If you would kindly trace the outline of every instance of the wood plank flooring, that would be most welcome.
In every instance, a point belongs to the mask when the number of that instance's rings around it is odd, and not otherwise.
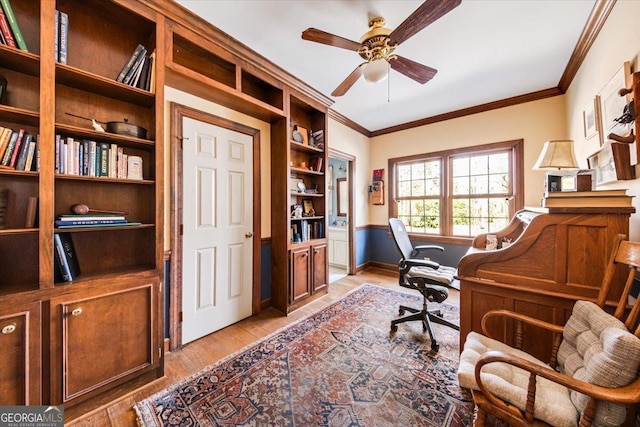
[[[370,269],[351,276],[347,276],[331,284],[327,295],[286,316],[272,309],[265,310],[258,315],[249,318],[188,344],[179,350],[165,355],[165,376],[130,393],[99,408],[78,417],[64,425],[78,427],[128,427],[137,425],[135,412],[133,408],[135,403],[173,384],[257,340],[293,322],[324,308],[361,284],[368,283],[386,287],[400,289],[397,280],[397,273],[374,269]],[[451,289],[447,303],[459,305],[459,293]]]

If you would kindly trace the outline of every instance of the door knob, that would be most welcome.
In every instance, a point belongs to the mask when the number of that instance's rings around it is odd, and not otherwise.
[[[246,238],[249,238],[253,236],[253,233],[251,232],[246,232],[245,235]]]

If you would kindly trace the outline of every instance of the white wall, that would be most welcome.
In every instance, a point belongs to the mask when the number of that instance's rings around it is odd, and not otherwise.
[[[584,136],[582,112],[587,104],[592,102],[596,95],[607,83],[625,61],[631,61],[632,71],[639,68],[638,56],[640,47],[640,26],[637,22],[640,18],[640,1],[617,1],[612,11],[565,95],[568,121],[568,136],[575,141],[576,156],[582,167],[587,167],[587,158],[600,147],[597,137],[586,141]],[[640,182],[637,180],[619,181],[597,188],[620,188],[629,189],[628,194],[635,196],[634,203],[636,210],[640,211]],[[629,240],[640,240],[640,213],[631,216]],[[636,176],[639,176],[640,168],[636,167]]]
[[[525,195],[525,205],[539,207],[543,190],[544,172],[531,170],[539,155],[544,142],[553,139],[562,139],[567,137],[565,96],[558,96],[528,103],[485,112],[372,138],[371,143],[371,169],[385,168],[385,181],[388,181],[388,159],[405,156],[517,139],[524,139]],[[388,188],[385,194],[385,206],[370,206],[371,224],[384,225],[388,220],[389,193]]]
[[[170,103],[173,102],[197,109],[204,112],[231,120],[256,129],[260,130],[260,137],[261,157],[260,161],[261,173],[260,185],[261,197],[261,238],[271,237],[271,172],[270,155],[271,151],[270,124],[252,117],[165,85],[165,109],[164,113],[165,127],[165,162],[164,171],[165,193],[164,197],[165,203],[165,250],[169,250],[170,242],[170,209],[171,193],[170,166],[171,157],[170,138],[170,124],[171,120],[170,111]]]

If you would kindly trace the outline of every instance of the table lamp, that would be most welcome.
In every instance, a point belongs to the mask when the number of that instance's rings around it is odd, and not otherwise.
[[[561,172],[562,169],[579,169],[575,155],[573,145],[573,140],[552,140],[544,143],[542,151],[534,166],[533,170],[552,169],[556,171],[546,173],[545,188],[545,192],[562,191],[576,191],[576,172]]]

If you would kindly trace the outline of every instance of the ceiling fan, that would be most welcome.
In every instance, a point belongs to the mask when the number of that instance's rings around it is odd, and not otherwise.
[[[384,18],[379,17],[372,19],[369,23],[369,29],[361,38],[359,42],[354,41],[313,28],[309,28],[302,33],[302,39],[355,51],[366,61],[361,64],[332,92],[332,96],[343,96],[364,73],[366,81],[378,82],[388,77],[389,67],[422,84],[426,83],[435,76],[437,70],[393,53],[399,45],[459,5],[462,0],[427,0],[407,18],[394,30],[384,27],[385,23]]]

